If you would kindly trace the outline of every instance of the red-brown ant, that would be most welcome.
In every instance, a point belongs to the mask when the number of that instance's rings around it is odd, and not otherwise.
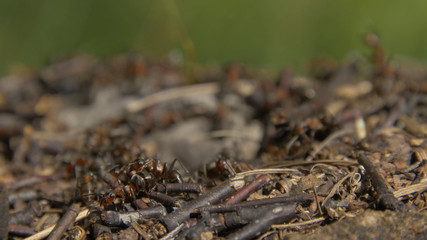
[[[238,164],[233,159],[227,158],[223,156],[220,156],[215,162],[210,164],[210,167],[208,167],[208,174],[210,174],[227,178],[233,177],[236,173],[240,171],[240,168]]]
[[[77,178],[77,187],[79,192],[79,196],[81,197],[83,202],[87,205],[91,205],[96,199],[95,186],[95,180],[96,178],[94,174],[90,172],[86,172],[82,174]]]
[[[95,193],[96,183],[96,176],[89,170],[92,168],[93,162],[80,157],[75,163],[70,163],[68,166],[68,171],[70,172],[74,169],[74,174],[77,181],[77,194],[80,199],[87,205],[93,205],[93,204],[97,197],[97,194]]]
[[[104,197],[102,203],[107,205],[113,203],[117,198],[121,198],[121,202],[123,202],[127,199],[134,199],[141,193],[155,187],[156,183],[173,182],[183,183],[182,179],[179,173],[175,170],[173,168],[175,161],[171,164],[171,166],[168,170],[166,164],[162,164],[156,159],[141,157],[117,171],[110,172],[109,174],[115,177],[115,183],[108,183],[113,187],[113,191],[109,193]]]

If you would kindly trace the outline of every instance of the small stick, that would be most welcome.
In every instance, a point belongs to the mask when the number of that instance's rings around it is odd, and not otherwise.
[[[303,203],[308,202],[313,200],[312,196],[305,194],[301,194],[299,195],[289,196],[270,198],[259,199],[248,201],[232,204],[222,204],[218,205],[206,206],[195,209],[194,213],[209,212],[223,212],[236,211],[236,209],[243,207],[252,207],[264,205],[268,205],[278,203],[288,204],[291,203]]]
[[[171,213],[160,219],[161,222],[163,222],[167,229],[171,231],[177,227],[186,220],[190,218],[190,214],[194,211],[194,209],[213,204],[215,204],[228,197],[236,191],[236,188],[241,188],[237,185],[243,183],[240,181],[227,181],[214,188],[197,198],[191,201],[185,203],[182,209],[176,211]]]
[[[134,206],[138,209],[150,208],[149,207],[147,203],[146,203],[141,199],[137,199],[133,201]]]
[[[146,240],[151,239],[153,238],[151,237],[141,228],[137,222],[132,222],[131,225],[140,236],[142,236],[142,238]]]
[[[176,193],[200,193],[202,192],[202,188],[200,184],[182,183],[168,183],[166,184],[159,184],[157,185],[157,189],[159,192]]]
[[[23,236],[29,236],[34,234],[34,230],[31,228],[27,226],[19,224],[9,224],[8,227],[8,232],[14,235]],[[5,239],[7,239],[6,237]]]
[[[295,217],[295,205],[291,204],[291,205],[278,206],[269,211],[264,215],[260,217],[254,221],[241,228],[237,231],[231,234],[226,237],[228,239],[237,240],[241,240],[252,239],[257,236],[258,236],[266,231],[271,228],[271,225],[274,224],[288,221]]]
[[[57,240],[61,239],[65,232],[74,222],[80,210],[80,204],[76,203],[73,203],[64,215],[55,226],[47,239],[48,240]]]
[[[150,191],[146,193],[149,197],[157,201],[166,206],[179,207],[182,205],[181,201],[165,194],[163,193],[151,191]]]
[[[35,231],[39,232],[40,231],[42,227],[51,216],[52,218],[52,215],[50,214],[44,214],[37,222],[37,223],[34,227]]]
[[[313,185],[312,187],[314,194],[317,207],[319,210],[320,215],[323,215],[323,212],[318,199],[318,195],[315,187]]]
[[[411,185],[393,192],[393,195],[397,198],[407,195],[417,192],[421,192],[427,190],[427,182],[422,182],[420,183]]]
[[[217,83],[204,83],[202,84],[196,84],[188,86],[174,88],[158,92],[147,96],[135,101],[129,103],[126,107],[129,112],[134,113],[144,110],[146,108],[160,103],[177,99],[191,95],[201,95],[214,94],[218,92],[219,88]]]
[[[407,206],[403,203],[394,197],[393,193],[389,190],[385,181],[383,177],[378,173],[376,169],[371,162],[362,151],[357,157],[358,161],[366,170],[366,174],[371,180],[371,182],[377,193],[376,198],[380,205],[386,209],[401,211],[408,211]]]
[[[227,228],[224,217],[222,214],[218,214],[214,213],[197,220],[197,223],[186,231],[181,232],[180,236],[179,234],[177,238],[178,239],[183,239],[181,238],[190,239],[204,239],[201,235],[205,232],[220,232]]]
[[[104,180],[102,181],[106,182],[112,189],[121,188],[124,186],[117,180],[118,179],[111,174],[111,173],[103,171],[105,170],[100,169],[99,171],[98,169],[98,175]]]
[[[324,164],[328,164],[332,165],[343,166],[358,165],[358,162],[353,160],[334,160],[326,159],[320,160],[316,159],[316,160],[309,162],[305,160],[300,160],[286,161],[285,163],[281,163],[267,164],[262,166],[265,167],[277,167],[275,168],[282,167],[290,167],[303,165],[307,165],[320,164],[318,163]]]
[[[159,240],[168,240],[175,239],[177,235],[185,226],[185,224],[183,223],[181,224],[171,231],[166,235]]]
[[[31,236],[24,239],[25,240],[37,240],[45,238],[49,235],[57,224],[56,225],[49,227]],[[84,218],[88,216],[89,211],[88,209],[84,209],[80,211],[75,220],[75,221],[79,221]]]
[[[124,225],[129,226],[133,222],[143,218],[147,219],[150,218],[155,218],[166,215],[166,210],[163,206],[159,205],[159,206],[148,208],[141,209],[137,211],[125,212],[122,213],[114,211],[107,211],[101,214],[101,220],[106,224],[112,226],[122,226]]]
[[[205,214],[202,217],[195,226],[194,226],[186,233],[186,237],[192,239],[199,239],[202,233],[212,231],[217,233],[225,230],[226,229],[234,229],[242,226],[254,221],[267,212],[271,211],[275,208],[280,207],[292,208],[295,213],[295,204],[290,204],[286,205],[280,204],[274,204],[272,205],[267,205],[256,207],[249,207],[239,208],[235,211],[222,214],[221,213]]]
[[[250,183],[235,193],[224,203],[227,204],[232,204],[240,202],[244,200],[251,194],[262,187],[265,184],[270,181],[271,177],[267,175],[263,175],[259,177],[254,181]]]
[[[39,195],[36,190],[32,189],[28,189],[28,190],[21,191],[16,193],[12,193],[8,195],[8,202],[11,203],[12,203],[18,200],[27,201],[29,201],[37,199],[39,196]]]
[[[294,228],[309,225],[322,222],[326,220],[325,219],[324,217],[320,217],[318,218],[312,219],[307,221],[295,223],[285,224],[274,224],[273,223],[272,228],[277,229],[284,230],[282,229]]]
[[[237,173],[235,177],[232,179],[239,179],[246,176],[261,174],[272,174],[291,173],[299,173],[300,171],[296,169],[275,168],[274,168],[268,168],[264,169],[259,169],[251,170],[244,172]]]
[[[58,172],[48,176],[34,176],[27,178],[19,179],[10,186],[7,188],[10,190],[16,190],[21,188],[28,187],[32,185],[38,184],[45,181],[50,181],[62,178],[64,178],[66,174],[65,172]]]
[[[8,188],[11,190],[16,190],[21,188],[28,187],[33,185],[38,184],[46,180],[39,176],[32,176],[32,177],[21,179],[19,179],[15,182]]]

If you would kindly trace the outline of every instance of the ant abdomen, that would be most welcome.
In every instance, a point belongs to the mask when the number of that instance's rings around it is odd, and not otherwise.
[[[135,172],[132,176],[130,180],[130,183],[134,185],[137,191],[137,192],[146,190],[154,185],[155,179],[154,175],[151,173],[143,169],[142,170]]]
[[[91,173],[86,173],[78,177],[77,182],[77,183],[79,194],[85,204],[88,205],[92,204],[96,199],[95,186],[95,176]]]

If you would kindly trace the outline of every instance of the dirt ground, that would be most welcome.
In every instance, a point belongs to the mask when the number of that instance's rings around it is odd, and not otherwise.
[[[0,79],[0,177],[1,239],[184,239],[427,239],[426,209],[427,169],[427,67],[417,63],[397,63],[388,60],[381,46],[367,40],[372,50],[372,59],[353,56],[340,63],[326,58],[313,59],[308,76],[298,76],[288,67],[275,77],[260,69],[252,69],[236,63],[224,67],[210,66],[201,67],[187,66],[165,60],[148,60],[136,54],[126,54],[103,60],[84,55],[75,56],[53,63],[40,71],[18,70]]]

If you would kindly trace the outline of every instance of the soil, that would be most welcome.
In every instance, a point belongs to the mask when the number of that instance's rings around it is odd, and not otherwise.
[[[370,42],[373,60],[354,56],[340,63],[320,58],[312,61],[309,76],[296,76],[289,67],[278,76],[272,76],[259,69],[252,69],[239,64],[231,64],[225,68],[214,66],[198,68],[165,60],[152,61],[135,54],[126,54],[103,60],[84,55],[74,56],[54,63],[39,71],[19,70],[0,79],[0,184],[0,239],[7,239],[219,239],[426,239],[427,153],[427,67],[417,63],[397,63],[387,60],[381,46]]]

